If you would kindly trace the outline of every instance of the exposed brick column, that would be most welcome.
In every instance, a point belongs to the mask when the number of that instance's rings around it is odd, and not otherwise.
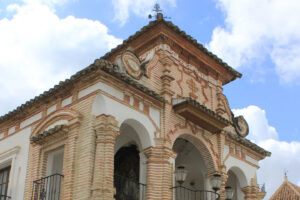
[[[229,176],[225,173],[223,172],[222,171],[221,176],[223,180],[223,182],[219,191],[220,196],[220,200],[225,200],[225,189],[228,177]]]
[[[212,177],[216,174],[217,174],[221,175],[222,179],[223,180],[220,188],[217,192],[220,196],[220,200],[225,200],[224,192],[225,190],[226,184],[228,177],[228,176],[224,170],[222,168],[221,172],[216,171],[211,173],[206,174],[206,182],[207,180],[206,190],[211,191],[213,191],[213,189],[210,182]]]
[[[40,146],[36,144],[30,144],[29,151],[28,159],[27,170],[25,186],[24,200],[30,200],[32,195],[33,181],[39,178],[39,172],[40,154]]]
[[[242,188],[242,190],[244,193],[245,194],[244,199],[247,200],[257,200],[258,198],[259,187],[258,187],[257,183],[256,174],[255,177],[251,179],[250,184],[250,186],[245,186],[247,187]]]
[[[94,128],[96,135],[96,148],[94,166],[94,173],[92,191],[92,200],[113,200],[115,191],[113,183],[114,178],[114,147],[116,138],[119,134],[119,130],[118,123],[113,116],[103,115],[97,116]]]
[[[161,146],[159,147],[151,147],[145,150],[144,152],[148,159],[147,164],[147,179],[146,200],[172,200],[172,191],[171,189],[173,181],[173,164],[170,160],[175,158],[176,153],[173,152],[171,148]]]
[[[257,197],[258,191],[258,187],[254,186],[247,186],[243,188],[242,189],[242,190],[244,193],[245,194],[244,199],[247,200],[256,200],[259,198]]]
[[[66,164],[63,168],[64,179],[63,180],[63,190],[61,199],[68,200],[72,200],[73,198],[73,186],[75,174],[74,175],[75,169],[75,163],[76,145],[79,129],[79,125],[80,125],[79,121],[75,121],[69,127],[68,138],[65,147],[66,147],[65,151],[64,162]]]

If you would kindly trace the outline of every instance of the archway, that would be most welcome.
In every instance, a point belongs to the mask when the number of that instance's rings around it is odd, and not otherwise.
[[[187,176],[182,186],[192,189],[200,190],[204,190],[205,188],[205,180],[206,168],[204,160],[201,154],[197,148],[189,141],[185,139],[181,138],[177,138],[173,146],[173,151],[177,152],[177,156],[175,160],[175,169],[180,166],[182,166],[188,171]]]
[[[140,199],[145,196],[146,170],[146,159],[145,155],[141,152],[146,148],[150,146],[149,135],[147,131],[143,125],[139,122],[133,119],[127,119],[121,124],[120,129],[120,135],[116,139],[115,145],[114,170],[114,185],[116,189],[115,200],[136,200]]]
[[[132,146],[127,146],[120,148],[117,152],[115,156],[114,169],[114,185],[116,189],[116,193],[115,198],[117,200],[138,200],[139,198],[139,167],[140,169],[139,165],[140,159],[138,150],[136,145],[130,145]]]
[[[187,172],[186,178],[183,183],[175,182],[175,186],[173,188],[173,193],[176,200],[189,200],[212,199],[217,199],[217,193],[213,192],[210,186],[210,179],[205,176],[210,172],[214,170],[214,166],[208,165],[208,164],[212,163],[212,156],[206,153],[210,151],[208,151],[206,146],[199,139],[194,136],[186,134],[183,134],[175,140],[173,145],[173,149],[177,154],[175,161],[175,171],[183,167]]]
[[[242,188],[247,186],[247,181],[245,175],[242,170],[237,167],[233,167],[229,169],[227,173],[228,177],[226,184],[226,186],[230,186],[233,190],[234,191],[234,195],[232,199],[233,200],[237,200],[244,199],[244,193],[242,192]]]

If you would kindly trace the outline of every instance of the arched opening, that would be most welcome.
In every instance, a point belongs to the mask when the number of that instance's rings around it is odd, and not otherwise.
[[[244,199],[244,193],[242,192],[242,188],[248,185],[247,184],[246,178],[243,172],[237,167],[233,167],[229,169],[227,173],[228,177],[226,184],[226,186],[230,186],[234,192],[234,194],[232,200],[237,200]]]
[[[209,158],[210,155],[207,155],[207,148],[204,153],[205,146],[198,138],[185,134],[176,139],[173,145],[173,151],[177,153],[177,156],[175,160],[175,171],[184,168],[186,171],[186,178],[181,182],[175,180],[175,185],[173,188],[173,193],[176,200],[200,200],[217,199],[218,195],[214,192],[212,190],[210,186],[210,180],[205,176],[209,171],[207,163],[211,163],[211,157]],[[175,177],[177,173],[176,171]]]
[[[188,140],[181,138],[177,138],[173,146],[173,151],[177,152],[177,156],[175,162],[175,169],[180,166],[183,166],[187,171],[188,172],[185,180],[182,186],[193,189],[202,190],[206,189],[205,188],[205,181],[206,167],[202,156],[198,149],[190,142]],[[174,183],[177,184],[179,183]]]
[[[128,146],[120,148],[115,155],[114,170],[114,185],[116,189],[116,193],[115,198],[117,200],[138,200],[139,198],[139,177],[140,169],[139,165],[140,161],[139,152],[136,145],[130,145],[132,146]]]
[[[123,122],[120,127],[120,135],[116,139],[115,145],[114,168],[114,186],[116,190],[115,200],[137,200],[144,199],[146,190],[145,186],[146,180],[146,159],[145,154],[141,153],[143,149],[148,147],[149,143],[147,131],[141,123],[137,121],[132,119],[128,119]]]

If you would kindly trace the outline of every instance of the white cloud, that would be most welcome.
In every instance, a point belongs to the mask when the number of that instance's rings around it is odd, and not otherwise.
[[[22,4],[12,4],[7,7],[8,12],[14,12],[10,19],[4,18],[0,20],[0,89],[1,93],[0,98],[0,111],[1,115],[27,100],[49,88],[73,74],[75,72],[85,67],[110,49],[122,41],[109,34],[107,27],[100,22],[87,19],[82,19],[71,16],[61,19],[55,13],[54,7],[50,8],[47,4],[43,4],[33,0],[27,0]],[[46,0],[49,2],[55,3],[55,0]]]
[[[114,0],[116,1],[112,1],[114,9],[115,15],[114,21],[115,20],[120,21],[123,26],[127,21],[130,15],[130,13],[134,13],[136,15],[141,16],[145,18],[146,17],[151,13],[155,4],[155,3],[159,3],[163,7],[168,5],[174,7],[176,2],[176,0]]]
[[[222,10],[226,16],[225,23],[225,27],[216,27],[213,32],[212,39],[207,47],[214,52],[235,68],[251,64],[253,68],[259,62],[266,58],[270,57],[275,65],[275,70],[282,80],[286,82],[290,82],[294,81],[299,82],[300,74],[300,26],[298,22],[300,21],[300,1],[294,0],[288,0],[284,1],[280,0],[218,0],[218,5]]]
[[[258,171],[258,178],[260,183],[266,182],[267,195],[266,195],[265,199],[268,199],[282,183],[285,171],[288,170],[288,180],[296,184],[300,182],[299,165],[300,167],[300,142],[295,141],[291,142],[287,142],[278,140],[278,134],[275,128],[269,124],[267,119],[266,112],[262,109],[256,106],[249,106],[246,108],[233,110],[235,116],[239,115],[243,115],[247,121],[250,129],[248,139],[253,140],[260,146],[273,153],[270,158],[266,158],[260,162],[260,167],[261,167]]]
[[[269,139],[273,139],[277,140],[278,138],[278,134],[276,130],[273,126],[270,126],[267,119],[265,110],[263,110],[257,106],[252,105],[242,109],[233,109],[233,113],[237,116],[239,115],[243,115],[247,121],[250,126],[250,128],[248,138],[249,139],[254,142],[260,142]]]

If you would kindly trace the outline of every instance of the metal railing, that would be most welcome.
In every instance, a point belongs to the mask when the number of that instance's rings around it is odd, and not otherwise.
[[[116,189],[115,199],[118,200],[145,200],[146,198],[146,184],[140,183],[137,181],[131,178],[118,175],[114,175],[114,186]]]
[[[201,190],[195,190],[181,186],[176,186],[172,188],[173,190],[174,199],[177,200],[218,200],[220,199],[220,195],[217,193],[213,191]]]
[[[9,196],[4,195],[0,195],[0,200],[11,200],[11,197]]]
[[[41,178],[41,179],[33,181],[33,185],[32,194],[31,200],[60,200],[61,189],[61,185],[63,177],[63,175],[59,174],[54,174],[49,176]]]
[[[265,187],[265,183],[263,184],[258,184],[259,190],[259,192],[266,192]]]

